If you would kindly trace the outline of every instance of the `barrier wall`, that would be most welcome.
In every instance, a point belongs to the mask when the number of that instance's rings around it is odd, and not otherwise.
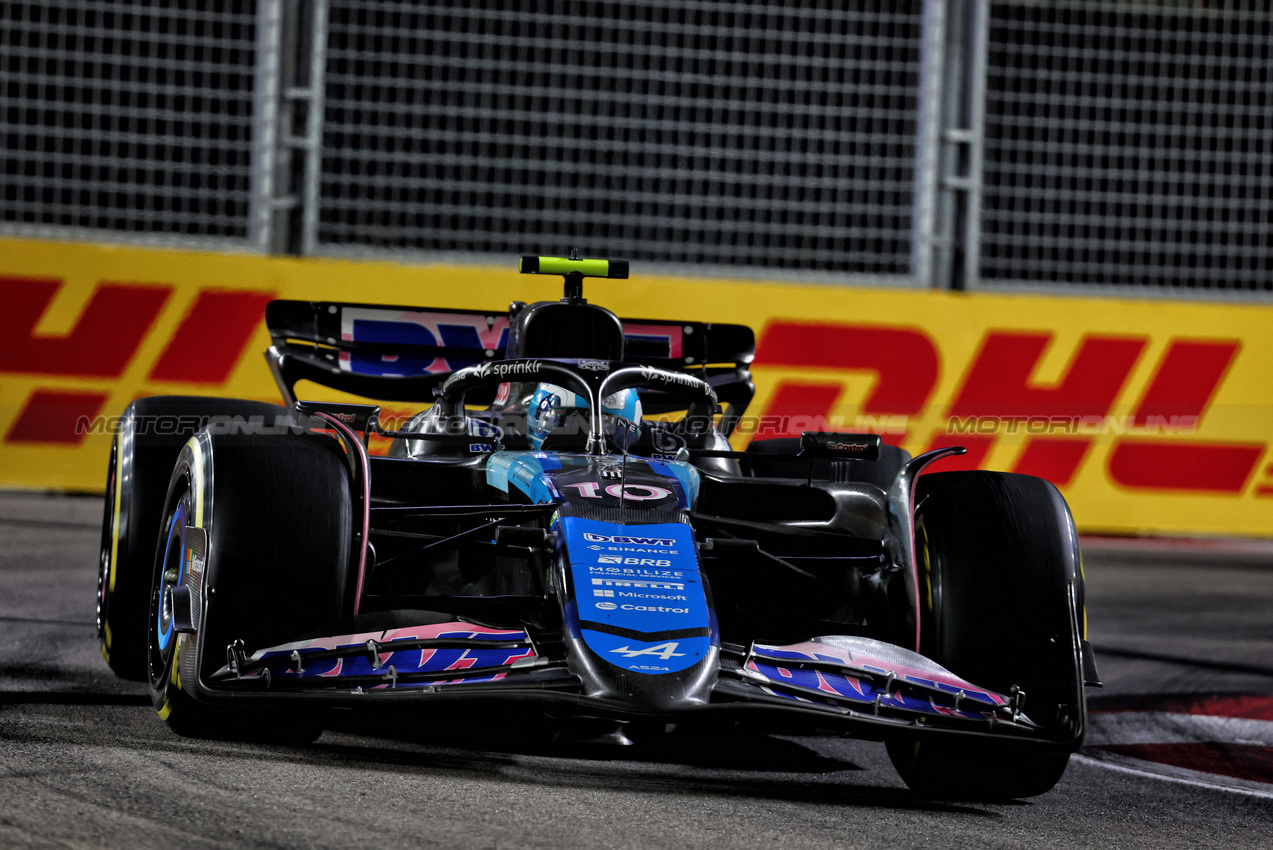
[[[1010,470],[1044,476],[1061,487],[1083,531],[1273,535],[1273,306],[900,291],[645,276],[637,267],[630,281],[588,281],[585,295],[624,316],[744,323],[757,329],[756,399],[734,442],[796,433],[810,427],[876,431],[914,453],[939,445],[965,445],[969,454],[940,467]],[[517,275],[514,257],[503,267],[406,266],[383,263],[259,257],[0,239],[0,486],[94,491],[103,488],[111,417],[138,396],[168,393],[222,395],[277,401],[277,391],[260,355],[269,342],[261,316],[273,297],[374,302],[499,310],[511,301],[559,298],[559,279]],[[336,398],[339,394],[301,387],[302,396]]]

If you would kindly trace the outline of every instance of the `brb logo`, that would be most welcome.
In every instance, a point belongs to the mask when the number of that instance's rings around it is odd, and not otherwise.
[[[1098,436],[1112,439],[1105,474],[1119,487],[1148,491],[1243,493],[1266,447],[1265,442],[1202,441],[1193,435],[1242,348],[1239,339],[1171,338],[1153,364],[1141,363],[1151,340],[1149,336],[1085,334],[1078,341],[1059,380],[1044,382],[1035,377],[1054,334],[987,329],[970,365],[943,361],[934,338],[918,328],[788,321],[775,321],[765,328],[754,360],[757,366],[817,369],[818,379],[781,379],[753,428],[754,438],[794,437],[812,421],[828,419],[845,383],[824,378],[828,369],[875,372],[877,380],[861,405],[861,413],[877,422],[909,422],[910,431],[886,437],[915,451],[963,444],[968,455],[943,463],[941,470],[982,467],[993,448],[1007,436],[1022,444],[1010,471],[1040,476],[1062,487],[1070,484],[1088,459]],[[935,390],[942,370],[962,375],[949,400],[937,412],[938,426],[920,434],[913,430],[915,420],[932,421]],[[1113,415],[1119,398],[1135,397],[1128,415]],[[1273,496],[1273,485],[1255,487],[1256,496]],[[1143,381],[1140,387],[1128,386],[1134,375]]]

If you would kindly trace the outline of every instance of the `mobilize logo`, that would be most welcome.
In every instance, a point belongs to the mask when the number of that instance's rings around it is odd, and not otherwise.
[[[657,657],[663,660],[669,660],[674,657],[685,657],[686,653],[675,652],[678,647],[678,642],[670,642],[633,650],[628,645],[613,649],[609,652],[620,654],[630,659],[643,656],[650,656]]]
[[[582,359],[578,361],[578,368],[590,371],[610,371],[610,365],[607,361],[597,360]]]
[[[603,555],[598,558],[598,562],[602,564],[618,564],[636,566],[670,567],[672,563],[670,560],[662,559],[640,558],[617,556],[609,556]]]
[[[596,574],[602,574],[612,577],[618,577],[646,579],[659,579],[663,578],[680,579],[684,578],[684,571],[668,569],[641,567],[628,567],[588,565],[587,571]]]

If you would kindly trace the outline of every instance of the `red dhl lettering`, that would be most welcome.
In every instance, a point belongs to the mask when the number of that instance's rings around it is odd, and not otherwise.
[[[0,277],[5,307],[0,314],[0,369],[9,373],[97,379],[120,379],[153,327],[174,288],[167,284],[102,282],[97,286],[70,332],[61,336],[38,335],[34,330],[63,283],[58,278]],[[274,295],[268,292],[203,290],[176,329],[147,377],[154,382],[193,383],[216,387],[226,382],[263,317],[265,306]],[[108,396],[104,393],[38,389],[30,395],[5,437],[6,442],[78,445],[86,435],[78,424],[101,413]],[[149,394],[166,390],[154,388]]]
[[[1060,379],[1048,387],[1032,380],[1053,336],[1047,333],[988,331],[942,415],[949,427],[930,436],[927,450],[958,444],[969,449],[966,455],[943,462],[942,470],[983,468],[998,439],[998,425],[985,434],[971,424],[983,417],[1014,424],[1031,420],[1105,423],[1148,343],[1147,336],[1083,336]],[[755,365],[874,370],[879,380],[862,407],[864,413],[919,413],[931,403],[941,357],[933,340],[917,329],[785,321],[771,324],[761,338]],[[1107,474],[1112,482],[1128,489],[1243,493],[1266,446],[1262,443],[1199,442],[1191,438],[1118,436],[1109,454]],[[1172,339],[1129,418],[1116,423],[1124,432],[1163,426],[1196,428],[1237,356],[1241,343],[1230,340]],[[1063,487],[1070,484],[1088,457],[1095,438],[1081,428],[1045,429],[1043,434],[1027,437],[1011,471],[1044,477]],[[757,437],[797,436],[804,422],[828,417],[842,390],[840,382],[784,380],[776,387],[760,419],[791,424],[756,433]]]
[[[266,305],[275,296],[268,292],[203,290],[199,295],[189,313],[181,323],[150,373],[149,380],[210,384],[224,383],[241,357],[256,328],[262,322]]]
[[[0,313],[0,363],[5,372],[103,378],[118,378],[131,360],[169,296],[172,286],[152,284],[101,283],[96,289],[71,332],[63,337],[36,336],[35,327],[62,284],[62,280],[0,276],[0,288],[3,292],[4,308]]]

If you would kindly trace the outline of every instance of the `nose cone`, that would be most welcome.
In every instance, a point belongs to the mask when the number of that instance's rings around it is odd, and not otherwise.
[[[582,516],[563,516],[560,521],[558,563],[567,601],[563,611],[571,670],[581,677],[590,696],[623,699],[635,708],[656,711],[706,703],[717,678],[719,633],[699,568],[693,532],[678,510],[643,513],[644,523],[618,522]]]

